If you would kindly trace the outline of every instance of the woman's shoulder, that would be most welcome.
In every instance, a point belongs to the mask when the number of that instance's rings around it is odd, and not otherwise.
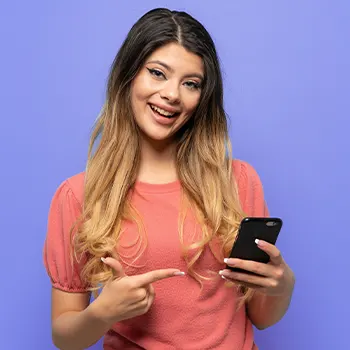
[[[80,204],[82,204],[84,191],[85,172],[81,172],[66,178],[60,183],[55,192],[54,197],[58,198],[59,197],[70,197]]]
[[[255,168],[249,163],[245,161],[235,159],[232,161],[233,167],[233,171],[238,190],[239,196],[243,209],[248,215],[253,216],[268,216],[268,209],[265,200],[264,195],[264,191],[262,183],[258,174]]]
[[[83,194],[84,190],[85,172],[80,172],[66,179],[66,183],[67,185],[71,190],[72,191],[79,202],[82,202]]]
[[[238,186],[241,190],[252,184],[259,184],[260,182],[260,178],[256,170],[251,164],[246,161],[238,159],[232,159],[233,173]]]

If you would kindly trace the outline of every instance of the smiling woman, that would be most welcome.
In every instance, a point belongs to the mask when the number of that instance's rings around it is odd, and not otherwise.
[[[44,248],[44,263],[52,282],[52,334],[55,345],[62,349],[86,349],[104,336],[104,349],[225,349],[248,350],[257,349],[253,334],[253,325],[263,329],[277,322],[286,313],[293,288],[293,274],[276,247],[260,240],[258,247],[271,256],[271,263],[263,265],[252,261],[226,260],[234,242],[243,216],[268,216],[259,176],[248,163],[231,158],[226,116],[223,106],[222,79],[214,42],[202,24],[185,12],[156,9],[147,13],[134,24],[113,62],[108,83],[106,100],[91,137],[86,171],[64,180],[53,197],[49,215],[47,236]],[[235,274],[223,269],[228,265],[262,273],[259,277],[244,273]],[[96,152],[91,151],[99,137]],[[97,297],[90,303],[91,291]]]
[[[187,50],[182,46],[176,43],[170,43],[154,51],[146,61],[135,78],[132,84],[132,93],[131,98],[133,111],[137,125],[145,136],[149,139],[168,142],[186,122],[193,113],[198,105],[201,94],[201,86],[204,78],[204,69],[202,59],[198,56]]]

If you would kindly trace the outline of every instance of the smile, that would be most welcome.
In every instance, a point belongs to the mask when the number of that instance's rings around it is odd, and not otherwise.
[[[156,112],[162,116],[167,118],[171,118],[180,113],[176,112],[171,112],[161,108],[154,105],[150,104],[151,109]]]

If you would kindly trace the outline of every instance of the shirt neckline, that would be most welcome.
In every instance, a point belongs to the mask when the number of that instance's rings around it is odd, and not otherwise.
[[[135,181],[134,189],[139,192],[148,193],[165,193],[176,192],[180,190],[181,189],[181,185],[180,180],[178,180],[167,183],[156,184],[139,181]]]

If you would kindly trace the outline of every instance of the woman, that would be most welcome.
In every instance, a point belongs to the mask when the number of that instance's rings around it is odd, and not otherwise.
[[[243,273],[234,273],[225,269],[227,257],[233,245],[241,219],[245,216],[268,216],[261,183],[255,170],[247,163],[231,159],[226,117],[223,107],[222,79],[214,43],[203,26],[186,13],[157,8],[145,14],[132,28],[117,55],[109,77],[106,102],[92,135],[86,171],[64,181],[56,191],[51,204],[44,253],[45,266],[52,281],[52,317],[53,341],[60,349],[81,349],[89,347],[104,336],[104,349],[257,349],[253,337],[253,325],[260,329],[273,325],[283,317],[289,305],[294,283],[293,274],[276,247],[261,241],[258,246],[271,256],[270,264],[228,259],[229,265],[260,273],[261,277]],[[100,138],[97,148],[92,152],[96,138]],[[90,292],[97,297],[90,303]]]

